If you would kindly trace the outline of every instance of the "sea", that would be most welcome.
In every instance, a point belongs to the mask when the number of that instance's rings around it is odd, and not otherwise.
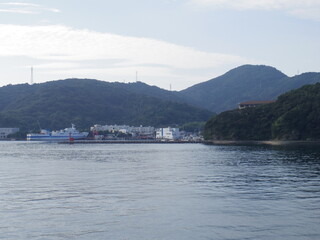
[[[64,144],[36,142],[2,141],[0,145],[0,239],[11,240],[62,240],[66,239],[93,240],[209,240],[320,240],[320,146],[211,146],[200,144]]]

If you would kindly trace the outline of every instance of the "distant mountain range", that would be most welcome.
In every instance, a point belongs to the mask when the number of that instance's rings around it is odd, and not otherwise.
[[[307,84],[320,82],[320,73],[306,73],[293,77],[289,77],[272,67],[262,66],[245,65],[234,69],[221,76],[193,86],[181,91],[169,91],[140,82],[132,83],[113,83],[89,79],[71,79],[55,81],[31,85],[25,84],[4,86],[0,88],[0,127],[11,126],[16,126],[28,129],[37,128],[39,124],[44,128],[57,129],[66,127],[73,123],[85,129],[95,123],[110,124],[151,125],[156,126],[176,125],[193,122],[207,121],[214,113],[236,108],[239,102],[254,100],[267,100],[276,99],[280,94]]]
[[[197,107],[204,108],[210,111],[218,113],[224,111],[236,108],[240,102],[255,100],[274,100],[280,95],[290,90],[295,89],[307,84],[312,84],[320,81],[320,73],[305,73],[293,77],[289,77],[273,67],[261,65],[244,65],[229,71],[223,75],[205,82],[200,83],[181,91],[168,91],[154,86],[150,86],[141,82],[125,84],[126,89],[136,93],[143,94],[167,100],[178,102],[183,102]]]
[[[195,106],[202,107],[214,112],[220,112],[236,108],[240,102],[255,100],[275,100],[280,95],[290,90],[295,89],[307,84],[312,84],[320,81],[320,73],[306,73],[292,77],[287,76],[278,70],[272,67],[260,65],[259,66],[249,65],[246,65],[233,69],[221,76],[193,86],[179,92],[179,97],[185,99],[187,103],[191,104]]]

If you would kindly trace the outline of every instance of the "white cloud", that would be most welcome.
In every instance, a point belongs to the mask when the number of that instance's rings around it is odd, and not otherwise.
[[[202,68],[215,66],[231,62],[238,62],[242,60],[240,57],[231,55],[203,52],[190,48],[152,39],[123,36],[107,33],[103,33],[86,30],[82,30],[74,29],[59,25],[40,26],[2,25],[0,25],[0,56],[26,56],[40,58],[44,59],[76,61],[102,59],[122,59],[127,64],[155,64],[168,65],[178,68]]]
[[[23,14],[38,14],[45,11],[46,12],[50,12],[59,13],[60,11],[59,9],[53,8],[48,8],[41,5],[30,3],[10,2],[6,2],[8,3],[0,3],[0,12],[14,13]]]
[[[210,6],[218,8],[231,8],[239,10],[278,10],[283,11],[290,14],[298,17],[316,20],[320,20],[320,0],[189,0],[193,4],[206,6]]]
[[[25,14],[35,14],[35,12],[33,11],[28,10],[12,9],[0,9],[0,12],[8,13],[12,13]]]
[[[17,6],[32,7],[38,7],[41,5],[31,3],[27,3],[15,2],[8,2],[6,3],[1,3],[1,5],[10,5]]]
[[[195,49],[153,39],[123,36],[107,33],[103,33],[86,30],[74,29],[59,25],[39,26],[0,25],[0,56],[5,57],[23,57],[39,59],[44,63],[35,65],[36,69],[46,69],[49,71],[59,70],[61,74],[65,72],[67,76],[78,73],[82,76],[87,72],[87,77],[94,77],[88,73],[97,72],[111,76],[127,76],[138,69],[146,76],[150,76],[178,78],[183,76],[175,73],[185,70],[208,69],[228,65],[237,65],[247,62],[242,57],[231,55],[199,51]]]

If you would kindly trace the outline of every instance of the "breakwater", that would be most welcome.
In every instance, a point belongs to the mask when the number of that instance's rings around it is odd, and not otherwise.
[[[75,140],[71,141],[67,141],[59,142],[61,144],[194,144],[203,143],[203,141],[176,141],[178,140],[172,141],[168,141],[150,140]]]

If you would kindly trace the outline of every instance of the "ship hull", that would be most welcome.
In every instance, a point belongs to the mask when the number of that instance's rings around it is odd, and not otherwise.
[[[46,135],[28,134],[27,136],[27,140],[30,141],[66,141],[70,139],[78,140],[79,139],[84,139],[88,136],[86,135],[80,135],[62,136],[58,136]]]
[[[65,128],[64,130],[56,131],[50,131],[42,129],[39,133],[33,133],[27,134],[27,140],[30,141],[62,141],[80,139],[84,139],[88,136],[88,132],[80,132],[75,129],[75,125],[73,123],[71,128]]]

